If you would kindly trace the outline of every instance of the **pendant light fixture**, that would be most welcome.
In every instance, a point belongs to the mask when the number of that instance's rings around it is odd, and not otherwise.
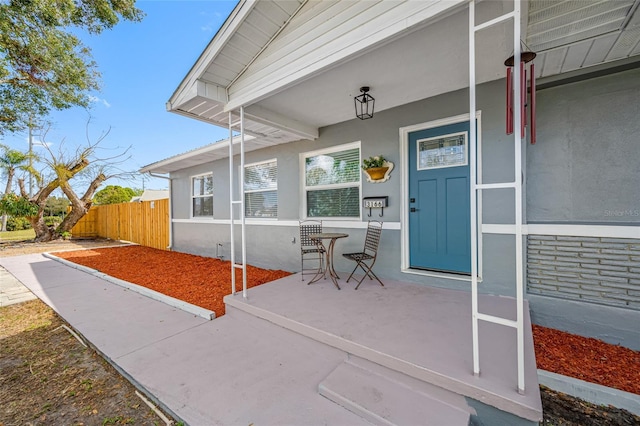
[[[356,117],[362,120],[372,118],[374,113],[375,100],[369,93],[370,87],[364,86],[359,89],[362,94],[354,97],[354,103],[355,107]]]

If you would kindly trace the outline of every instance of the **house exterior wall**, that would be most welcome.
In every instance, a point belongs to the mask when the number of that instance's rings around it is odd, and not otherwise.
[[[640,71],[634,70],[619,74],[542,90],[538,98],[538,141],[536,145],[528,145],[524,153],[526,221],[539,224],[601,224],[638,225],[637,219],[604,212],[640,208],[636,161],[639,155],[637,115],[640,96]],[[468,91],[462,90],[379,112],[370,121],[353,120],[322,128],[318,140],[304,140],[246,153],[246,164],[276,158],[278,162],[278,220],[247,220],[247,261],[256,266],[299,271],[298,219],[303,217],[301,183],[300,154],[357,141],[361,142],[361,158],[382,154],[397,166],[388,182],[372,184],[362,178],[361,197],[389,195],[389,207],[384,209],[384,217],[378,218],[375,209],[372,218],[385,221],[380,252],[374,271],[381,277],[462,290],[470,289],[469,281],[405,273],[401,272],[401,172],[403,165],[400,157],[399,128],[467,113]],[[640,322],[640,313],[635,302],[613,303],[611,294],[620,294],[619,277],[612,278],[610,265],[595,270],[584,261],[572,238],[542,238],[532,235],[527,239],[531,255],[529,259],[528,294],[534,322],[640,349],[640,333],[628,324]],[[227,159],[173,173],[174,250],[229,259],[229,211],[228,190],[229,168]],[[483,182],[488,183],[514,180],[513,138],[504,133],[504,83],[497,81],[478,86],[477,98],[481,119]],[[481,292],[515,296],[515,240],[511,235],[483,234],[483,276],[479,288]],[[339,253],[361,250],[368,216],[363,208],[361,220],[324,221],[324,230],[346,232],[351,236],[336,245],[335,268],[347,273],[353,267]],[[210,171],[214,174],[214,219],[190,219],[189,177]],[[513,224],[515,210],[512,190],[483,191],[483,224]],[[637,299],[638,266],[628,265],[624,271],[628,294]],[[580,244],[602,245],[589,248],[604,254],[612,241],[605,238],[594,240],[578,235]],[[585,279],[585,285],[561,280],[567,274],[557,267],[584,268],[575,280]],[[549,254],[535,251],[538,244],[546,244],[558,252],[554,259],[540,258]],[[639,262],[633,241],[624,261]],[[594,300],[594,281],[610,290],[600,292],[602,300]],[[559,263],[552,273],[548,261]],[[593,279],[594,273],[606,278]],[[240,255],[238,237],[236,257]],[[237,171],[239,158],[234,159]]]
[[[541,90],[538,99],[538,143],[527,148],[527,214],[529,223],[558,225],[613,226],[622,227],[621,235],[632,237],[640,222],[640,193],[638,160],[640,155],[640,71],[637,69]],[[534,323],[598,338],[640,350],[640,334],[636,326],[640,320],[640,239],[598,235],[545,235],[528,235],[528,294]]]
[[[640,224],[640,186],[638,182],[638,159],[640,155],[640,68],[606,76],[538,91],[538,144],[529,147],[527,154],[527,213],[529,223],[545,223]]]
[[[247,248],[248,262],[252,265],[297,271],[301,268],[298,240],[298,220],[303,217],[301,183],[300,154],[334,146],[360,141],[362,158],[381,154],[396,165],[389,181],[382,183],[368,183],[362,176],[361,197],[389,195],[389,207],[385,208],[383,217],[378,217],[379,210],[374,210],[371,218],[384,221],[380,252],[375,268],[378,276],[450,288],[467,290],[471,287],[468,280],[438,278],[401,272],[401,245],[400,218],[402,160],[400,156],[399,128],[468,113],[468,91],[463,90],[376,113],[373,119],[363,121],[355,119],[320,129],[320,137],[314,141],[305,140],[245,153],[245,164],[276,158],[278,162],[278,221],[247,219]],[[210,256],[221,255],[229,259],[229,214],[228,187],[229,167],[226,159],[214,163],[183,170],[171,174],[173,185],[174,250]],[[478,92],[478,109],[482,111],[482,133],[485,182],[513,180],[513,139],[503,133],[503,109],[504,87],[500,81],[481,85]],[[480,291],[499,294],[514,295],[514,246],[513,237],[501,235],[486,235],[484,239],[485,253],[485,273]],[[328,220],[323,221],[325,230],[347,232],[350,237],[336,244],[335,268],[339,271],[350,271],[353,265],[338,254],[362,250],[369,212],[363,209],[358,221]],[[190,176],[213,171],[214,181],[214,219],[190,219]],[[513,194],[505,190],[486,195],[483,212],[486,223],[513,223],[514,207]],[[234,167],[238,170],[239,160],[236,155]]]

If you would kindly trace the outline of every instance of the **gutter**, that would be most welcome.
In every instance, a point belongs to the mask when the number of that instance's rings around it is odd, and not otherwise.
[[[172,213],[172,178],[163,175],[155,174],[150,171],[146,172],[151,176],[157,178],[165,179],[168,181],[169,195],[169,244],[167,248],[168,250],[172,250],[173,242],[173,231],[172,218],[173,220]]]

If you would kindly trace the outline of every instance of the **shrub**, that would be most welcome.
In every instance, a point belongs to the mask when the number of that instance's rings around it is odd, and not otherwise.
[[[7,220],[7,231],[18,231],[32,228],[31,225],[27,219],[23,217],[9,217]]]
[[[44,218],[43,216],[44,222],[47,226],[56,226],[60,224],[62,220],[63,219],[58,216],[45,216]]]

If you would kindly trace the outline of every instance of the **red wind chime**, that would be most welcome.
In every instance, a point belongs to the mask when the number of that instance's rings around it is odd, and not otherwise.
[[[525,127],[527,124],[527,119],[526,108],[529,107],[529,131],[531,144],[535,144],[536,140],[536,133],[535,112],[536,104],[535,71],[533,61],[537,54],[528,50],[521,53],[520,70],[520,103],[519,107],[521,112],[521,138],[525,138]],[[504,63],[507,68],[506,83],[507,81],[506,98],[506,133],[511,135],[514,131],[514,97],[513,68],[515,59],[512,55]],[[527,74],[529,74],[530,85],[527,91]],[[527,92],[529,92],[529,102],[527,102]]]

